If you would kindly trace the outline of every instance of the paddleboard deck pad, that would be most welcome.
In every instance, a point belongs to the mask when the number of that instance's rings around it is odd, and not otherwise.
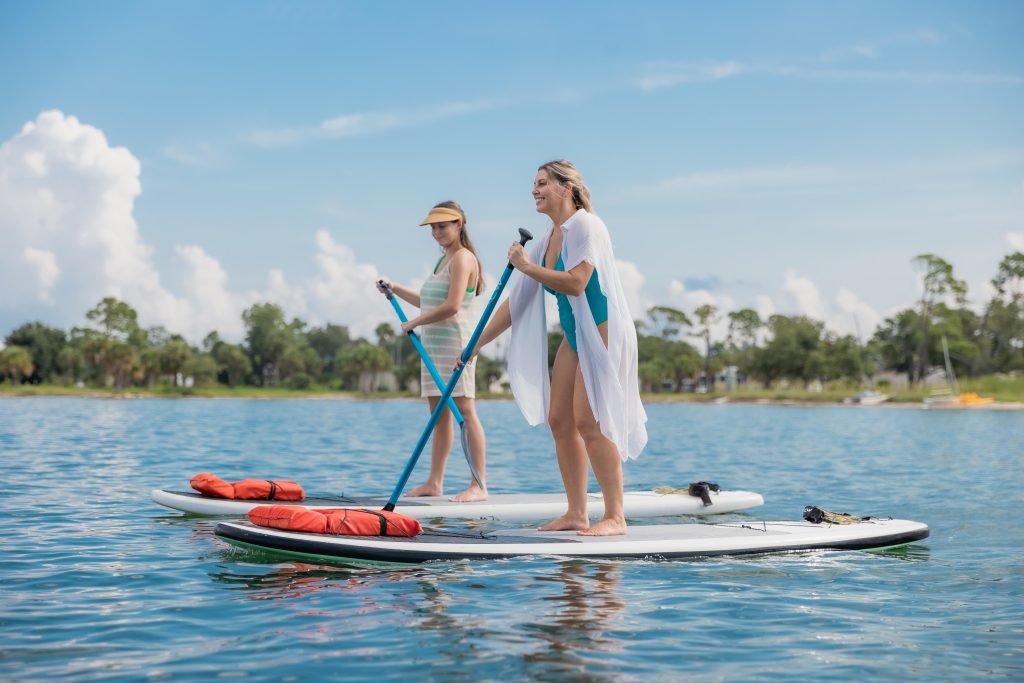
[[[415,564],[429,561],[490,560],[529,556],[556,556],[591,559],[674,559],[819,550],[866,550],[902,545],[927,538],[930,532],[925,524],[906,520],[873,518],[853,524],[833,525],[796,521],[670,524],[629,526],[626,535],[606,537],[579,536],[574,532],[542,532],[532,529],[512,529],[489,532],[460,532],[429,529],[413,538],[322,535],[257,527],[247,522],[220,522],[215,527],[215,534],[234,546],[266,552],[285,558],[326,565],[370,564]]]
[[[457,503],[442,497],[401,497],[394,511],[419,519],[446,518],[477,519],[500,519],[510,521],[528,521],[560,516],[566,510],[565,494],[492,494],[486,501]],[[708,493],[711,504],[706,506],[699,496],[687,495],[686,488],[672,493],[660,493],[655,491],[627,492],[623,498],[626,518],[684,515],[707,515],[733,512],[763,505],[763,498],[760,494],[746,491],[712,491]],[[380,510],[387,502],[387,497],[316,496],[293,502],[278,501],[224,499],[192,492],[160,490],[150,492],[154,501],[167,507],[192,514],[212,516],[243,516],[257,505],[299,505],[313,509],[354,507]],[[588,513],[599,518],[604,512],[603,497],[598,493],[591,493],[588,502]]]

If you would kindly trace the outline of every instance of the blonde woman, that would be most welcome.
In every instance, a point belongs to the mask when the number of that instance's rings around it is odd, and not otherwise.
[[[403,333],[415,330],[436,368],[451,368],[459,358],[473,331],[469,309],[484,287],[481,265],[467,231],[465,213],[455,201],[445,201],[434,206],[420,225],[429,226],[433,237],[443,251],[433,270],[418,292],[385,280],[378,284],[380,291],[386,285],[401,299],[420,309],[420,315],[401,325]],[[473,466],[480,478],[480,484],[473,480],[467,489],[450,499],[457,502],[486,500],[486,445],[484,431],[475,410],[475,358],[463,373],[453,392],[453,398],[464,419]],[[445,468],[454,437],[452,412],[446,410],[441,415],[433,432],[431,465],[427,481],[409,492],[407,496],[442,496]],[[426,397],[432,415],[444,387],[438,388],[425,365],[421,363],[421,396]]]
[[[546,162],[537,170],[532,193],[537,211],[551,218],[551,229],[529,254],[516,242],[508,251],[509,262],[525,276],[515,281],[506,300],[482,334],[478,349],[511,327],[508,372],[517,403],[530,425],[547,421],[554,437],[557,459],[568,502],[567,513],[541,527],[541,531],[575,530],[581,535],[620,535],[625,533],[622,461],[637,457],[647,443],[646,415],[639,398],[637,336],[616,268],[610,237],[604,222],[592,211],[589,192],[578,169],[566,160]],[[558,349],[552,371],[548,374],[544,291],[555,296],[564,337]],[[588,462],[604,495],[603,518],[591,527],[587,511]]]

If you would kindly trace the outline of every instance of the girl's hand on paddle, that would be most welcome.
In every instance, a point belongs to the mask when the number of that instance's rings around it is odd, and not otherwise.
[[[377,288],[380,293],[384,294],[386,289],[392,289],[393,291],[393,286],[391,282],[385,279],[381,278],[376,281]]]
[[[407,322],[403,322],[401,325],[402,332],[408,334],[409,332],[414,330],[417,326],[413,321],[409,321]]]
[[[524,247],[518,242],[514,242],[508,252],[508,259],[515,269],[522,270],[524,266],[530,263],[529,259]]]

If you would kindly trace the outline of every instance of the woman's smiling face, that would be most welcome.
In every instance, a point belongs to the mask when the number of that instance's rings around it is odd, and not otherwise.
[[[536,175],[533,187],[532,194],[535,201],[535,208],[537,212],[552,215],[564,209],[566,202],[571,201],[569,188],[562,185],[552,178],[546,169],[540,169]]]

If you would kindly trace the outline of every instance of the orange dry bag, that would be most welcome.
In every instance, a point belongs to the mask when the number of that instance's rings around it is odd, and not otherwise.
[[[294,481],[280,480],[247,479],[232,483],[223,480],[210,473],[201,473],[192,478],[190,483],[193,489],[205,494],[223,498],[249,500],[272,500],[295,501],[303,500],[304,492],[301,486]]]
[[[292,505],[262,505],[254,508],[247,513],[251,522],[259,526],[296,531],[325,534],[343,535],[412,537],[417,535],[423,530],[418,520],[395,512],[360,509],[324,509],[318,510]]]

